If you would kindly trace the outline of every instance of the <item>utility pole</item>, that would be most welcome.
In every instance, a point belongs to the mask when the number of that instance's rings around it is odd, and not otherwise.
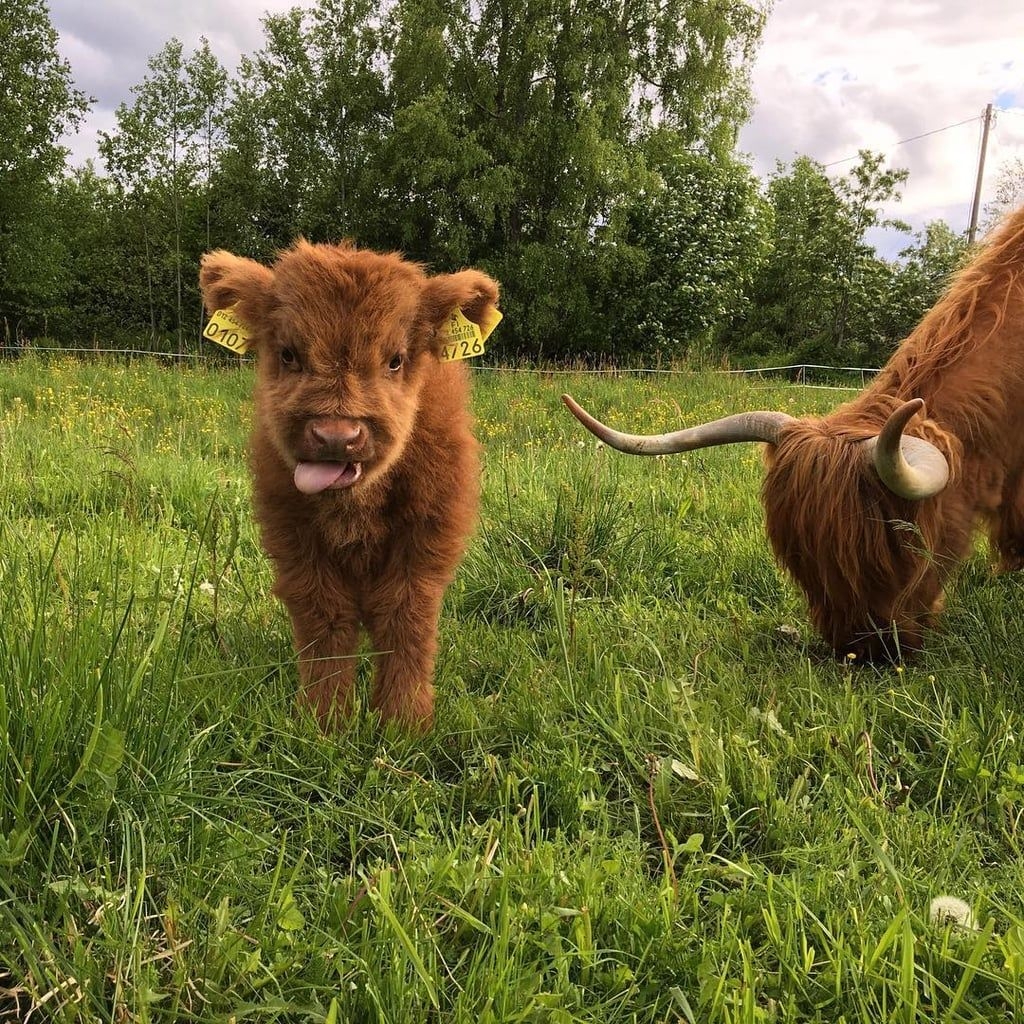
[[[968,244],[973,244],[976,238],[979,209],[987,145],[992,118],[993,107],[990,102],[986,107],[984,117],[984,122],[976,184],[971,214],[970,224],[968,234]]]

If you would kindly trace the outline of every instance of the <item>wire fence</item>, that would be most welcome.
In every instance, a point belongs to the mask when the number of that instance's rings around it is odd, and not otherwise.
[[[27,355],[76,356],[106,356],[177,361],[218,366],[229,366],[236,362],[251,363],[252,357],[235,355],[230,358],[218,352],[179,352],[128,348],[38,346],[0,344],[0,355],[17,358]],[[879,369],[875,367],[832,366],[825,364],[796,363],[761,367],[729,368],[715,368],[711,372],[728,375],[763,376],[787,376],[791,383],[832,390],[848,390],[849,386],[810,384],[811,373],[830,379],[843,375],[859,375],[862,388]],[[473,365],[475,372],[496,372],[546,375],[665,376],[693,374],[693,368],[667,367],[565,367],[493,365]]]
[[[38,354],[67,355],[111,355],[144,358],[154,358],[176,360],[193,360],[205,362],[222,362],[226,365],[231,365],[226,361],[202,352],[175,352],[155,350],[123,348],[43,346],[0,344],[0,353],[7,353],[17,357]]]

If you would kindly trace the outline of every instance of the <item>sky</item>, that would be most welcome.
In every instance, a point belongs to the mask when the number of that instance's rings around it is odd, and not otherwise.
[[[967,230],[976,183],[985,106],[992,103],[995,116],[987,144],[981,205],[991,200],[1000,167],[1024,155],[1024,3],[1019,0],[983,0],[969,4],[959,0],[777,0],[766,26],[752,76],[753,116],[741,133],[739,143],[759,175],[769,174],[778,162],[805,154],[826,165],[831,175],[846,174],[855,164],[858,151],[865,148],[884,154],[887,166],[906,168],[910,175],[899,203],[884,210],[920,229],[929,221],[943,219],[956,231]],[[874,240],[882,255],[891,255],[912,238],[891,232]]]
[[[752,71],[753,115],[740,134],[739,147],[760,177],[803,154],[826,165],[830,174],[842,175],[855,165],[858,150],[866,148],[884,155],[888,166],[906,168],[910,175],[900,202],[884,209],[885,216],[897,216],[919,231],[931,220],[943,219],[957,232],[968,227],[978,168],[984,109],[991,102],[995,112],[986,150],[982,205],[991,200],[1000,168],[1024,155],[1024,2],[1017,0],[845,0],[775,0]],[[291,0],[49,0],[51,16],[77,86],[97,101],[77,136],[66,141],[75,163],[95,155],[97,131],[115,128],[114,111],[146,73],[146,61],[172,37],[180,38],[189,53],[204,35],[222,64],[233,72],[241,55],[262,48],[262,15],[297,5]],[[892,257],[913,240],[909,235],[877,231],[871,240],[883,256]]]

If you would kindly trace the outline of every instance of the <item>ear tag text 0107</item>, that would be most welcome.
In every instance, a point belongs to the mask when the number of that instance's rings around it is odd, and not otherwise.
[[[442,335],[446,342],[442,348],[440,359],[444,361],[452,361],[475,357],[484,353],[486,340],[503,317],[500,311],[494,306],[488,308],[480,325],[468,319],[459,308],[453,310],[442,329]]]
[[[250,332],[234,312],[234,306],[214,312],[203,332],[203,337],[240,355],[247,351],[250,337]]]

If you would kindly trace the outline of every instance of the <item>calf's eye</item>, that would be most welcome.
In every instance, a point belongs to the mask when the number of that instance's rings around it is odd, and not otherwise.
[[[286,367],[294,367],[297,363],[297,358],[295,352],[291,349],[286,347],[281,349],[280,356],[281,364]]]
[[[388,365],[389,370],[393,372],[400,370],[404,363],[404,356],[400,353],[396,353],[391,359]]]

